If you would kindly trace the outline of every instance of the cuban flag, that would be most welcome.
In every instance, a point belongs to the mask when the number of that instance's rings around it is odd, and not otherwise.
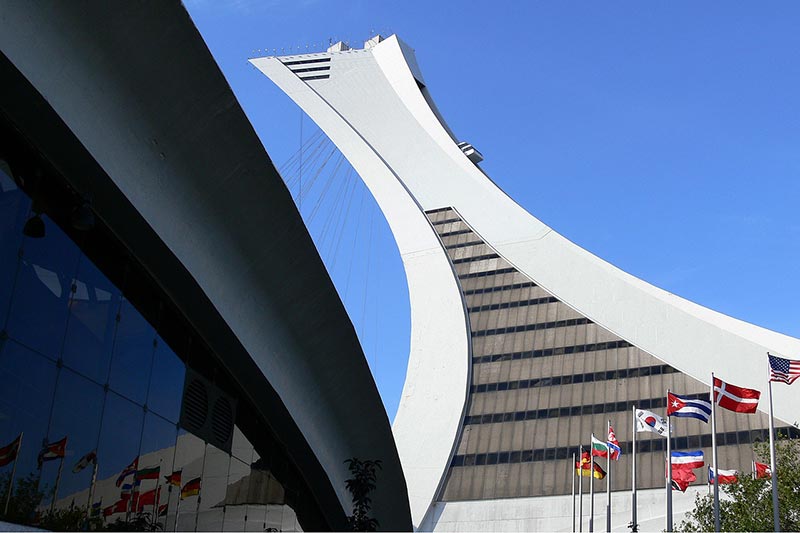
[[[727,484],[736,483],[738,480],[738,471],[734,470],[726,470],[718,469],[718,484]],[[713,467],[709,466],[708,475],[709,484],[714,484],[715,472]]]
[[[711,413],[711,405],[709,401],[684,397],[668,392],[667,416],[696,418],[708,423]]]

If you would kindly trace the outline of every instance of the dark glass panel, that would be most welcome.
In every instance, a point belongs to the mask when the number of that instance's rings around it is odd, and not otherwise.
[[[6,172],[4,165],[0,159],[0,331],[5,325],[10,299],[19,262],[18,254],[23,240],[22,230],[27,219],[30,206],[30,200],[16,185],[13,180]]]
[[[53,442],[67,436],[66,459],[59,488],[58,496],[62,501],[57,503],[57,507],[68,507],[73,500],[77,506],[86,506],[88,500],[94,464],[88,464],[77,472],[72,471],[79,460],[97,448],[98,439],[105,395],[102,387],[80,376],[66,368],[62,368],[58,377],[49,434],[49,441]],[[43,475],[43,480],[50,481]]]
[[[153,366],[147,402],[147,408],[174,422],[178,421],[180,413],[181,401],[185,378],[185,364],[159,336],[156,340],[155,351],[153,359]]]
[[[201,495],[205,486],[202,479],[203,473],[203,464],[205,457],[206,446],[204,441],[180,428],[175,455],[175,470],[182,470],[182,485],[185,486],[189,481],[200,478],[201,486]],[[197,517],[197,512],[199,501],[198,495],[188,495],[182,499],[178,510],[177,527],[178,531],[194,531]]]
[[[13,441],[22,433],[22,441],[17,462],[15,486],[19,486],[20,481],[30,476],[35,480],[38,476],[37,457],[45,439],[54,393],[57,370],[54,363],[10,340],[0,340],[0,446],[5,446]],[[29,516],[15,516],[13,510],[9,520],[20,522],[28,522]],[[47,465],[47,469],[51,470],[51,465]]]
[[[99,440],[98,451],[99,479],[111,478],[116,479],[125,468],[138,458],[142,434],[144,413],[141,407],[114,393],[107,393]],[[126,483],[134,481],[132,474],[121,481]]]
[[[49,218],[43,216],[46,227],[46,237],[38,239],[24,237],[23,244],[23,258],[17,274],[8,320],[7,330],[10,337],[31,348],[53,359],[59,356],[65,333],[68,309],[79,256],[78,248],[74,244]]]
[[[226,499],[227,481],[231,458],[227,453],[209,444],[206,449],[202,478],[202,487],[200,497],[197,531],[221,531],[223,520],[223,508],[218,504]]]
[[[119,290],[83,255],[80,260],[74,285],[76,289],[69,305],[69,318],[62,357],[66,365],[93,380],[103,384],[107,381],[116,325],[116,317],[119,310],[121,296]]]
[[[120,318],[117,327],[112,357],[109,384],[112,390],[137,403],[144,404],[147,396],[150,373],[153,357],[155,333],[152,327],[133,306],[129,301],[123,300],[120,309]]]

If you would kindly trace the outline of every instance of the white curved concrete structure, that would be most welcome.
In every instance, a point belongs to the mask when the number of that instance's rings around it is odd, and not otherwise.
[[[765,390],[767,370],[766,351],[790,355],[800,353],[800,340],[722,315],[639,280],[572,243],[531,215],[499,189],[461,149],[431,100],[411,49],[394,36],[361,50],[347,50],[294,56],[256,58],[250,62],[283,89],[325,132],[349,160],[372,191],[395,235],[407,271],[412,315],[412,345],[407,378],[394,430],[410,493],[414,527],[420,527],[440,493],[448,463],[455,451],[470,380],[469,317],[454,279],[452,264],[425,213],[450,207],[499,259],[487,259],[485,263],[504,262],[575,312],[646,353],[707,385],[712,371],[736,385]],[[783,423],[795,423],[800,401],[785,388],[775,388],[775,414]],[[497,506],[513,511],[513,500],[494,500]],[[538,526],[560,529],[553,521]],[[424,527],[436,528],[436,522],[424,521]],[[499,528],[500,516],[490,528]]]

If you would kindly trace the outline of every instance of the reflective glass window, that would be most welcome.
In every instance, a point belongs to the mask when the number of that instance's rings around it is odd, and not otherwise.
[[[79,255],[78,249],[56,224],[43,215],[47,235],[43,238],[34,238],[24,237],[23,242],[23,256],[17,273],[7,325],[7,330],[10,337],[31,348],[53,359],[59,356],[64,337],[68,313],[68,306],[72,293]]]
[[[0,160],[0,330],[4,327],[9,306],[9,302],[19,261],[18,256],[23,237],[22,231],[30,208],[30,200],[16,185],[10,175],[10,171],[4,161]]]
[[[179,418],[186,370],[184,362],[176,355],[163,339],[157,336],[148,396],[146,401],[148,408],[169,420],[177,422]]]
[[[111,389],[137,403],[144,404],[146,400],[154,350],[155,332],[153,328],[128,300],[123,300],[120,309],[111,363],[111,371],[109,381]]]

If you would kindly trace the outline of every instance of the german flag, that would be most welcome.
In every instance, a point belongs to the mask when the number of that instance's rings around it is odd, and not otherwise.
[[[178,470],[167,476],[165,476],[165,482],[169,485],[180,487],[181,485],[181,478],[182,470]]]
[[[200,491],[201,485],[201,479],[202,478],[198,477],[186,483],[181,490],[181,499],[184,499],[188,497],[198,495]]]

